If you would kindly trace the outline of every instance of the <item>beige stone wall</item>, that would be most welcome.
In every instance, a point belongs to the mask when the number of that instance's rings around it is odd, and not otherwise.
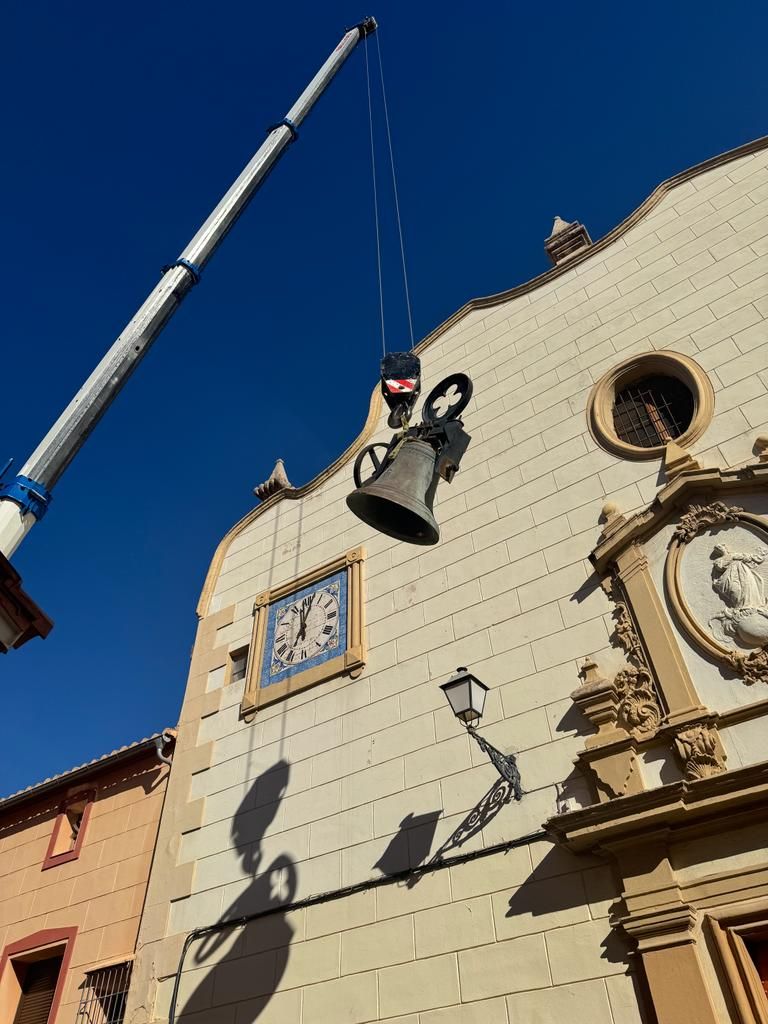
[[[55,1024],[75,1024],[85,971],[96,966],[131,959],[135,947],[169,769],[158,764],[153,751],[116,769],[89,777],[71,790],[96,789],[96,794],[78,859],[41,870],[60,804],[69,793],[66,784],[41,798],[33,798],[1,814],[0,821],[0,953],[7,946],[43,930],[77,928],[67,981]]]
[[[613,243],[519,296],[469,311],[422,351],[425,388],[449,372],[467,371],[476,385],[465,419],[473,441],[453,485],[440,484],[436,511],[443,538],[433,550],[405,547],[359,524],[343,503],[352,485],[348,464],[301,500],[273,503],[229,543],[196,644],[170,801],[175,809],[162,826],[164,856],[150,890],[151,922],[142,934],[142,1007],[132,1007],[131,1022],[167,1019],[172,974],[185,933],[220,919],[378,877],[382,855],[390,868],[427,861],[465,820],[496,781],[494,771],[454,720],[438,687],[457,665],[469,665],[491,688],[482,731],[500,749],[517,753],[526,796],[505,806],[453,854],[528,836],[566,803],[572,808],[593,799],[572,765],[589,729],[569,701],[582,659],[594,654],[605,672],[624,663],[611,640],[611,608],[586,558],[597,541],[599,512],[609,498],[627,513],[649,504],[663,481],[659,461],[624,461],[599,449],[588,432],[584,408],[592,385],[607,369],[634,353],[664,348],[692,356],[709,374],[716,396],[715,419],[692,450],[703,466],[734,466],[751,460],[754,437],[768,428],[768,149],[757,150],[681,182]],[[619,891],[605,863],[563,854],[539,838],[512,850],[427,875],[412,886],[389,886],[298,913],[274,917],[188,958],[178,1006],[193,1019],[228,1024],[278,1021],[425,1024],[561,1020],[622,1024],[643,1020],[625,942],[610,926],[607,912]],[[370,658],[359,680],[338,679],[261,710],[252,723],[239,720],[242,683],[224,687],[226,655],[249,641],[254,596],[358,544],[366,547],[366,610]],[[407,816],[438,816],[433,839],[424,823],[401,841]],[[382,418],[376,440],[389,437]]]

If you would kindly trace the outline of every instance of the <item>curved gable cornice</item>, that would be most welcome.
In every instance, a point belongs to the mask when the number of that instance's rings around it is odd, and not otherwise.
[[[470,312],[479,309],[487,309],[527,294],[558,278],[607,248],[653,211],[667,194],[676,187],[710,170],[768,148],[768,135],[704,161],[664,181],[626,218],[604,236],[564,264],[553,267],[530,280],[505,291],[482,297],[471,299],[422,339],[413,349],[417,354],[421,354]],[[210,565],[197,607],[197,615],[201,618],[207,615],[214,586],[230,543],[263,513],[280,501],[301,499],[316,489],[354,457],[366,443],[375,430],[381,411],[381,396],[378,384],[372,394],[368,415],[362,431],[352,444],[328,467],[303,486],[282,489],[247,514],[227,532],[217,547]]]

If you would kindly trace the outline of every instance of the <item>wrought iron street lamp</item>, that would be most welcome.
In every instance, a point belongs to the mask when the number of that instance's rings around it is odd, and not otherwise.
[[[522,797],[521,779],[514,754],[505,755],[475,731],[474,724],[482,718],[488,687],[464,667],[458,667],[456,673],[440,687],[444,692],[453,712],[486,755],[504,780],[508,782],[517,801]]]

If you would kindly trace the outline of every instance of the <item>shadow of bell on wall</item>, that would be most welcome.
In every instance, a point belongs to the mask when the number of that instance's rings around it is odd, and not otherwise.
[[[290,774],[290,764],[282,759],[277,765],[257,778],[242,801],[232,821],[231,831],[232,845],[242,864],[244,875],[253,877],[251,882],[221,915],[221,922],[232,921],[233,926],[207,936],[195,947],[191,968],[199,979],[185,1002],[178,1018],[179,1024],[211,1021],[217,1007],[233,1001],[233,992],[242,993],[242,999],[247,1002],[248,1022],[256,1021],[268,1004],[286,970],[294,929],[286,913],[281,913],[280,908],[294,901],[297,885],[296,865],[288,855],[281,853],[264,867],[263,839],[273,820],[286,790]],[[234,923],[245,915],[267,912],[267,916],[241,926]]]

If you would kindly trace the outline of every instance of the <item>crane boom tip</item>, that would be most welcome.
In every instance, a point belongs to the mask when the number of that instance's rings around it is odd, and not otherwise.
[[[378,29],[378,24],[376,20],[373,16],[369,16],[356,26],[360,33],[360,37],[363,38],[374,33]]]

